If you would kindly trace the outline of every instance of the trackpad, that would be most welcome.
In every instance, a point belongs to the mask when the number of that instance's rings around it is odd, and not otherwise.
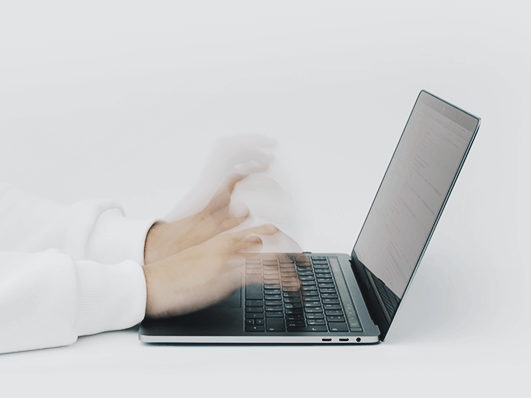
[[[230,309],[241,308],[241,293],[242,289],[238,289],[234,294],[225,300],[221,302],[210,307],[210,308],[217,309]]]

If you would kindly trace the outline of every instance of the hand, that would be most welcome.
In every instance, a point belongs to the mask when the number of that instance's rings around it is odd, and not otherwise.
[[[248,229],[228,234],[221,234],[203,243],[185,250],[175,255],[150,264],[143,267],[147,285],[147,295],[146,316],[153,318],[182,315],[208,307],[227,298],[243,285],[243,278],[245,271],[243,260],[233,266],[229,262],[234,256],[251,251],[260,251],[262,244],[261,238],[252,234],[269,235],[275,235],[279,230],[271,224]]]
[[[269,169],[270,165],[276,158],[272,150],[276,144],[275,140],[266,136],[258,134],[242,134],[223,137],[217,141],[209,153],[196,183],[186,196],[182,198],[176,206],[165,215],[164,219],[171,222],[197,213],[205,207],[216,191],[220,181],[224,181],[229,175],[236,174],[254,175],[264,172]]]
[[[234,174],[229,177],[203,210],[196,214],[171,223],[161,222],[155,224],[148,233],[145,244],[144,263],[148,264],[176,254],[206,241],[218,234],[233,228],[245,221],[249,216],[249,211],[247,207],[231,208],[230,201],[232,193],[237,183],[244,179],[246,175]]]

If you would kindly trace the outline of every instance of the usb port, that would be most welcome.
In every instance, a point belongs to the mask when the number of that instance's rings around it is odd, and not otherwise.
[[[344,342],[348,342],[349,340],[349,338],[340,338],[339,341]]]
[[[323,338],[322,341],[325,342],[329,342],[333,340],[330,338]]]

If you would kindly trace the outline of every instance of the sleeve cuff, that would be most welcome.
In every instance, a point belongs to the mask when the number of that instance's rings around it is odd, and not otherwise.
[[[144,264],[144,254],[145,242],[148,231],[158,219],[129,219],[125,217],[120,209],[115,208],[104,211],[98,218],[87,244],[87,258],[105,264],[115,264],[129,259],[133,260],[139,264]]]
[[[76,263],[77,271],[78,295],[75,329],[78,336],[87,335],[108,331],[129,328],[141,322],[145,315],[146,303],[146,285],[145,278],[141,265],[131,260],[113,265],[104,265],[89,261],[81,261]]]

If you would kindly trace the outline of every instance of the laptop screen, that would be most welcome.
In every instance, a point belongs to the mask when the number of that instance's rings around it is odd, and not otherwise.
[[[359,261],[394,294],[397,301],[402,298],[415,269],[420,261],[479,125],[479,119],[425,92],[421,91],[389,165],[353,250]],[[391,319],[395,312],[388,311]]]

